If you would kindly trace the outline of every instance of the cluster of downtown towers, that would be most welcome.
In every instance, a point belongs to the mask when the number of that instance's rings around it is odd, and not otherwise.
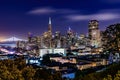
[[[28,40],[27,42],[23,41],[19,41],[17,44],[17,47],[24,49],[36,50],[35,51],[35,53],[39,52],[38,50],[42,48],[42,49],[47,48],[47,49],[52,48],[63,48],[72,50],[75,49],[80,49],[81,51],[82,52],[86,50],[87,51],[94,51],[98,50],[97,51],[101,49],[102,45],[102,40],[101,42],[102,37],[102,33],[99,29],[99,22],[96,20],[91,20],[88,25],[88,35],[84,35],[84,34],[79,35],[75,32],[69,27],[68,31],[67,29],[67,34],[63,35],[61,35],[60,31],[56,31],[54,35],[52,33],[52,29],[51,18],[49,18],[48,31],[44,32],[41,36],[35,36],[30,33],[28,33]]]

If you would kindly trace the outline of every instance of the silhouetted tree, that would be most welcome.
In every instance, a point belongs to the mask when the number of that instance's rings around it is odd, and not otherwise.
[[[49,71],[42,69],[37,69],[34,76],[34,80],[53,80],[53,78]]]
[[[108,26],[103,34],[103,35],[105,39],[105,46],[104,44],[105,50],[107,50],[112,52],[116,51],[120,51],[120,23],[116,24],[115,24]]]
[[[47,54],[43,56],[42,64],[47,65],[48,63],[49,65],[51,61],[50,60],[50,56],[51,55]]]
[[[34,69],[30,66],[25,67],[22,71],[22,76],[23,76],[25,80],[33,80],[35,73],[35,69]]]

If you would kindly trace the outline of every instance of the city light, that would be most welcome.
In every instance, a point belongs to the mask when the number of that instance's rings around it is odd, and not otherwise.
[[[120,0],[63,0],[1,0],[0,3],[0,80],[120,80],[120,21]]]

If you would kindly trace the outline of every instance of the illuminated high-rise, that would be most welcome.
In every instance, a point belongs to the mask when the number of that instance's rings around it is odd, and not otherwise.
[[[49,30],[43,33],[43,39],[44,37],[43,41],[44,39],[44,44],[46,48],[51,48],[52,46],[52,31],[51,18],[49,17],[48,29]]]
[[[89,37],[91,45],[92,46],[96,47],[100,47],[101,43],[101,38],[100,31],[98,25],[99,27],[99,22],[96,20],[91,20],[89,23],[89,30],[88,28],[89,33]]]
[[[52,26],[51,21],[51,17],[49,17],[49,21],[48,28],[48,34],[51,38],[52,36]]]

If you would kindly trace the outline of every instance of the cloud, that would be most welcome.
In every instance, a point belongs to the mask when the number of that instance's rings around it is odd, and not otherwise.
[[[45,8],[39,8],[29,11],[28,14],[36,14],[34,15],[43,14],[48,14],[56,12],[57,11],[53,9],[48,7],[43,7]]]
[[[98,13],[98,14],[84,15],[68,15],[66,18],[73,21],[87,20],[95,19],[100,20],[105,20],[103,21],[108,20],[112,20],[120,18],[120,15],[116,13]]]
[[[32,14],[37,15],[42,14],[46,15],[44,14],[52,14],[50,13],[54,14],[56,13],[57,14],[66,14],[70,13],[68,14],[72,13],[76,13],[77,11],[69,9],[57,9],[49,7],[42,7],[44,8],[39,8],[31,10],[32,11],[27,12],[28,14]]]
[[[99,13],[112,13],[110,12],[115,13],[119,13],[120,11],[120,9],[118,8],[114,9],[104,9],[99,11]]]
[[[87,20],[95,19],[104,21],[107,20],[112,20],[120,18],[120,14],[119,13],[120,9],[108,9],[104,10],[104,9],[97,12],[99,13],[94,14],[82,15],[80,14],[84,11],[79,10],[65,9],[59,9],[48,7],[43,7],[41,8],[37,8],[32,10],[28,12],[28,14],[37,15],[44,15],[51,14],[56,15],[56,14],[66,18],[66,19],[74,21]]]

